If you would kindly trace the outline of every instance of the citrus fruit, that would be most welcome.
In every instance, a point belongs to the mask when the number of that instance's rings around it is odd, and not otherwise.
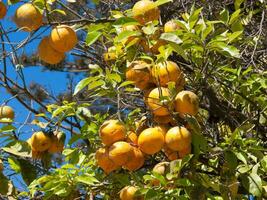
[[[191,145],[186,146],[184,149],[183,149],[178,152],[179,156],[179,158],[183,158],[187,155],[191,153]]]
[[[149,108],[153,113],[154,115],[163,116],[169,115],[170,104],[168,100],[168,99],[170,96],[170,92],[168,88],[161,87],[159,88],[155,88],[149,92],[149,93],[146,97],[146,102]]]
[[[57,132],[56,135],[53,135],[52,140],[51,146],[49,147],[48,152],[51,153],[55,153],[62,152],[64,148],[64,144],[66,136],[63,132]]]
[[[181,72],[182,73],[181,69],[179,68],[177,64],[171,61],[164,61],[166,62],[161,62],[152,67],[152,76],[155,83],[161,86],[168,86],[166,85],[170,82],[178,82],[179,79],[182,78]]]
[[[109,157],[109,153],[108,148],[99,148],[96,152],[95,157],[97,164],[100,168],[102,168],[105,173],[108,174],[113,171],[120,168],[120,166],[116,165]]]
[[[48,37],[44,37],[41,41],[38,47],[38,54],[40,59],[45,62],[49,64],[56,64],[60,62],[65,58],[64,53],[59,52],[52,48],[52,47],[49,42],[49,38]]]
[[[35,132],[32,136],[30,142],[30,144],[33,150],[41,152],[48,150],[52,143],[52,141],[50,137],[43,132],[41,131],[37,132]]]
[[[129,81],[133,81],[136,87],[141,88],[139,89],[144,89],[148,88],[151,84],[150,65],[143,61],[135,61],[127,68],[126,75],[126,79]]]
[[[180,151],[191,145],[191,134],[185,127],[181,127],[177,126],[175,127],[171,127],[173,128],[169,129],[165,136],[165,140],[166,146],[172,150],[176,151]]]
[[[59,25],[61,26],[56,26],[51,32],[49,39],[50,45],[56,50],[63,53],[69,51],[74,48],[78,41],[76,33],[71,27],[64,25]]]
[[[15,116],[14,110],[9,106],[0,106],[0,119],[6,119],[13,120]]]
[[[164,31],[165,33],[169,32],[173,32],[181,28],[180,27],[174,20],[169,20],[171,21],[166,22],[164,26]]]
[[[118,120],[107,120],[102,124],[100,128],[99,133],[102,143],[108,146],[112,145],[115,142],[122,140],[124,140],[126,136],[126,131],[127,131],[123,123]]]
[[[137,170],[143,166],[144,164],[145,159],[143,154],[141,150],[139,148],[135,147],[133,147],[133,155],[127,163],[126,161],[126,163],[123,167],[128,170],[130,171],[134,171]]]
[[[132,159],[133,155],[133,147],[128,143],[123,141],[119,141],[114,143],[109,147],[109,158],[117,165],[121,166],[125,164],[131,159]]]
[[[39,28],[42,24],[42,15],[40,12],[33,4],[29,3],[25,3],[16,10],[14,18],[14,22],[15,22],[17,26],[23,30],[28,32],[33,31]]]
[[[180,91],[175,98],[174,105],[175,111],[177,111],[179,113],[180,117],[184,118],[186,113],[187,114],[194,116],[198,113],[199,106],[199,102],[198,98],[196,94],[190,91]]]
[[[147,0],[142,0],[140,1],[136,2],[132,9],[133,17],[142,24],[146,24],[148,22],[156,20],[159,20],[160,16],[160,11],[159,9],[153,1]]]
[[[120,200],[141,200],[144,198],[140,196],[139,197],[135,195],[135,194],[138,189],[137,187],[133,186],[127,186],[123,188],[120,192]]]
[[[154,154],[160,151],[164,144],[164,133],[162,129],[158,127],[153,127],[155,128],[148,128],[141,132],[141,133],[138,138],[138,145],[142,152],[143,152],[150,155]]]

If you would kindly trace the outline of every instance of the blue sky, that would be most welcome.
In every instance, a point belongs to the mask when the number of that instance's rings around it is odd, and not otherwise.
[[[33,82],[39,83],[45,87],[48,91],[52,91],[55,95],[63,92],[67,90],[68,83],[67,74],[71,75],[76,83],[82,78],[82,74],[78,75],[73,73],[60,72],[52,71],[46,71],[43,67],[39,66],[33,66],[22,69],[25,76],[27,85]],[[19,102],[13,99],[7,103],[16,111],[15,121],[14,125],[18,127],[22,123],[24,122],[27,117],[29,113]],[[6,31],[16,28],[12,20],[12,16],[15,12],[16,8],[22,3],[20,3],[8,7],[8,13],[6,17],[0,21],[0,22]],[[37,48],[40,38],[33,42],[28,44],[22,49],[18,53],[24,52],[29,55],[35,52]],[[9,35],[11,42],[19,42],[26,38],[29,33],[19,31]],[[21,131],[22,133],[20,139],[26,140],[31,136],[32,132],[31,127],[25,126]],[[11,98],[11,95],[6,92],[5,88],[0,87],[0,104],[3,104],[6,100]],[[8,76],[14,80],[18,79],[18,74],[9,61],[8,62]],[[13,180],[16,186],[21,190],[25,189],[20,182],[20,177],[16,176]],[[3,70],[3,64],[0,59],[0,70]],[[49,34],[49,30],[42,35],[43,36]],[[7,0],[2,1],[7,5]],[[6,45],[7,51],[11,51],[10,50]],[[1,144],[1,138],[0,140],[0,148],[3,144]],[[5,173],[10,173],[9,171]]]

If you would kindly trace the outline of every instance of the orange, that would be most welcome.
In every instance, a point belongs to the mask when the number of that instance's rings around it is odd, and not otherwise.
[[[138,144],[141,151],[147,154],[149,154],[151,155],[156,153],[160,151],[164,144],[164,131],[159,127],[155,127],[153,128],[148,128],[141,132],[141,133],[138,138]]]
[[[50,45],[56,50],[63,53],[69,51],[74,48],[78,41],[77,36],[75,32],[71,27],[64,25],[59,25],[61,26],[56,26],[51,32],[49,39]]]
[[[121,166],[125,164],[131,159],[132,159],[134,153],[133,151],[133,147],[128,143],[123,141],[120,141],[116,142],[109,147],[109,158],[117,165]]]
[[[191,145],[186,146],[184,149],[183,149],[178,152],[179,156],[179,158],[183,158],[187,155],[191,153]]]
[[[2,172],[4,168],[3,162],[0,158],[0,172]]]
[[[135,61],[129,66],[126,72],[126,79],[129,81],[133,81],[135,86],[143,90],[144,89],[148,88],[151,84],[150,65],[143,61]]]
[[[180,91],[175,98],[174,105],[175,111],[177,111],[179,113],[180,117],[184,118],[186,113],[187,114],[194,116],[198,113],[199,106],[199,102],[198,98],[196,94],[190,91]]]
[[[178,153],[178,151],[174,151],[169,148],[166,146],[164,146],[163,151],[164,149],[164,154],[167,156],[168,160],[173,161],[173,160],[177,160],[179,158]]]
[[[133,17],[142,24],[145,24],[151,21],[158,20],[159,20],[160,16],[160,11],[159,9],[153,1],[147,0],[142,0],[140,1],[139,1],[134,5],[132,9]]]
[[[120,166],[116,165],[109,157],[109,153],[108,148],[101,148],[97,150],[95,156],[96,161],[98,166],[103,169],[106,174],[108,174],[113,171],[120,168]]]
[[[56,64],[60,62],[65,58],[64,53],[59,52],[52,48],[49,42],[49,38],[48,37],[44,37],[41,41],[38,47],[38,51],[39,57],[41,60],[49,64]]]
[[[15,116],[14,110],[9,106],[0,106],[0,119],[6,119],[13,120]]]
[[[147,97],[146,98],[146,102],[149,108],[153,113],[154,115],[163,116],[169,115],[170,103],[169,103],[167,98],[171,97],[170,96],[170,92],[168,88],[160,87],[161,88],[156,88],[150,91]]]
[[[127,131],[123,123],[118,120],[107,120],[102,124],[100,128],[99,133],[102,143],[108,146],[112,145],[115,142],[122,140],[124,140],[126,136],[126,131]]]
[[[179,68],[177,64],[171,61],[164,61],[166,62],[161,62],[152,67],[152,73],[153,81],[157,84],[161,86],[168,86],[166,85],[170,82],[178,82],[179,79],[182,78],[181,72],[182,73],[181,69]]]
[[[167,23],[165,23],[164,27],[164,31],[165,33],[169,32],[173,32],[181,28],[180,27],[174,20],[173,20],[168,21]]]
[[[136,196],[135,193],[137,192],[138,188],[134,186],[127,186],[123,188],[120,192],[120,200],[143,200],[143,197],[139,196]]]
[[[52,143],[49,149],[48,150],[49,153],[55,153],[62,152],[64,148],[64,144],[66,136],[63,132],[58,132],[57,134],[52,137]]]
[[[45,151],[49,149],[52,143],[52,139],[47,135],[44,132],[40,131],[34,133],[29,141],[31,146],[33,150],[41,152]]]
[[[131,144],[137,144],[138,138],[138,137],[135,132],[131,131],[130,130],[127,134],[126,142],[130,143]]]
[[[27,3],[25,4],[24,4],[17,9],[15,13],[14,20],[17,26],[23,30],[28,32],[33,31],[39,28],[42,24],[42,15],[38,9],[32,4],[31,3]]]
[[[6,16],[7,10],[7,9],[4,3],[2,2],[0,2],[0,19],[4,18]]]
[[[144,164],[145,159],[143,154],[141,150],[136,147],[133,147],[133,155],[130,159],[124,166],[124,168],[130,171],[134,171],[137,170],[143,166]]]
[[[190,146],[191,142],[191,134],[185,127],[181,127],[177,126],[168,130],[168,131],[165,136],[165,140],[166,146],[172,150],[176,151],[180,151],[184,149],[189,146]]]

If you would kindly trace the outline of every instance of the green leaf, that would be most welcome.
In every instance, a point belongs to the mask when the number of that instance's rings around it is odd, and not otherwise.
[[[11,125],[7,125],[1,128],[0,129],[0,133],[11,132],[17,129],[15,128],[17,127],[15,127]]]
[[[113,25],[117,26],[120,25],[137,25],[139,24],[138,21],[132,18],[128,17],[122,17],[120,18],[113,23]]]
[[[18,160],[13,157],[9,157],[8,159],[8,163],[9,163],[11,169],[13,169],[16,173],[20,173],[21,170],[20,163],[17,161]]]
[[[85,87],[89,84],[93,82],[93,83],[99,79],[99,77],[89,77],[87,78],[86,78],[82,80],[77,84],[75,88],[73,96],[74,95],[75,95],[79,92]]]
[[[210,48],[216,50],[226,56],[230,56],[238,58],[240,57],[239,51],[236,47],[229,45],[225,44],[227,43],[222,42],[212,41],[213,42],[208,44],[210,44]]]
[[[126,39],[132,36],[139,36],[142,34],[138,31],[131,31],[127,30],[122,32],[114,39],[114,41],[119,43],[120,42],[121,42]]]
[[[240,15],[239,15],[241,11],[240,9],[236,10],[231,16],[229,22],[230,25],[240,17]]]
[[[235,10],[237,10],[241,7],[239,6],[245,1],[243,0],[235,0],[234,4],[235,8]]]
[[[229,11],[225,9],[224,10],[220,12],[220,20],[224,22],[226,25],[228,23],[229,17]]]
[[[189,27],[192,29],[195,25],[199,19],[199,16],[203,8],[200,8],[196,10],[193,12],[194,13],[190,15],[189,20]]]
[[[1,149],[8,153],[18,156],[25,157],[30,157],[30,148],[28,144],[26,142],[22,141],[18,141],[11,143],[8,147],[4,147]]]
[[[94,185],[94,184],[99,182],[95,177],[91,176],[77,176],[79,177],[75,177],[75,181],[80,182],[78,183],[83,183],[89,185]]]
[[[91,31],[93,32],[88,32],[86,39],[86,44],[89,46],[96,42],[98,39],[102,34],[101,32],[97,31]]]
[[[260,197],[262,194],[262,183],[261,179],[258,175],[254,173],[250,173],[249,175],[245,174],[244,174],[241,176],[242,184],[248,191],[250,193],[254,195],[255,196]]]
[[[173,0],[158,0],[155,2],[156,6],[158,6],[171,2],[173,2]]]
[[[167,41],[172,42],[176,44],[181,44],[183,41],[174,33],[163,33],[162,35],[161,33],[160,39],[166,40]]]

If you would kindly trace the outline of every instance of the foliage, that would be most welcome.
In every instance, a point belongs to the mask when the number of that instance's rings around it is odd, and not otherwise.
[[[53,98],[43,95],[43,87],[35,86],[34,90],[25,84],[23,69],[27,64],[13,59],[13,73],[17,73],[22,80],[18,83],[6,74],[7,61],[12,55],[24,57],[14,49],[23,47],[14,46],[9,39],[8,33],[1,24],[2,57],[0,75],[0,85],[13,96],[4,103],[15,99],[34,115],[31,126],[47,132],[57,130],[65,131],[68,136],[63,153],[48,154],[39,159],[33,159],[29,144],[21,139],[19,132],[21,128],[14,123],[2,123],[0,130],[0,159],[4,161],[4,171],[0,173],[0,197],[6,198],[71,199],[82,197],[94,199],[118,199],[118,193],[124,186],[131,185],[139,186],[138,193],[148,199],[247,199],[249,195],[262,199],[266,198],[267,190],[266,178],[267,166],[266,141],[267,126],[267,105],[266,40],[266,11],[267,5],[265,1],[231,0],[224,6],[222,2],[213,3],[209,11],[209,1],[198,2],[194,4],[189,1],[181,1],[184,7],[168,0],[158,0],[157,4],[161,9],[162,20],[148,23],[137,30],[122,30],[127,25],[141,25],[131,15],[132,2],[98,1],[91,2],[79,1],[35,0],[33,2],[46,18],[41,28],[31,33],[30,39],[25,41],[24,47],[31,40],[37,40],[36,35],[42,35],[42,29],[48,28],[59,23],[73,25],[79,37],[79,45],[69,53],[69,57],[61,63],[52,66],[33,59],[27,63],[40,63],[50,70],[67,70],[70,57],[76,59],[74,67],[79,65],[82,58],[87,73],[77,67],[78,72],[85,76],[72,90],[60,97]],[[146,118],[144,123],[148,126],[158,125],[153,120],[153,114],[148,109],[143,98],[145,92],[135,87],[133,81],[126,80],[125,73],[130,63],[139,59],[145,60],[151,65],[162,61],[171,60],[177,63],[186,76],[186,89],[196,92],[200,100],[200,110],[197,116],[188,116],[184,119],[179,118],[176,112],[172,113],[176,125],[189,124],[192,135],[192,152],[183,158],[171,161],[169,170],[166,176],[152,172],[154,164],[168,159],[162,152],[147,157],[144,167],[134,172],[120,169],[107,175],[96,165],[95,152],[102,145],[98,132],[101,125],[105,120],[117,118],[125,123],[127,130],[136,129],[136,121]],[[180,28],[172,32],[162,33],[162,25],[173,17]],[[153,48],[160,39],[163,43],[155,54],[152,50],[147,51],[138,43],[142,40],[146,41],[149,49]],[[25,191],[20,191],[11,180],[19,175],[26,186]],[[102,54],[108,52],[108,47],[112,47],[116,60],[105,60]],[[177,94],[174,83],[169,83],[168,87],[173,95],[168,99],[159,99],[163,101],[174,101],[173,97]],[[38,105],[38,109],[34,109],[27,103],[29,99]],[[8,1],[10,8],[24,2]],[[101,10],[111,9],[109,17],[102,14]],[[159,185],[150,185],[153,179],[159,180]],[[80,5],[87,6],[89,10],[83,10]],[[172,5],[177,9],[173,14]],[[93,19],[88,17],[95,15]]]

